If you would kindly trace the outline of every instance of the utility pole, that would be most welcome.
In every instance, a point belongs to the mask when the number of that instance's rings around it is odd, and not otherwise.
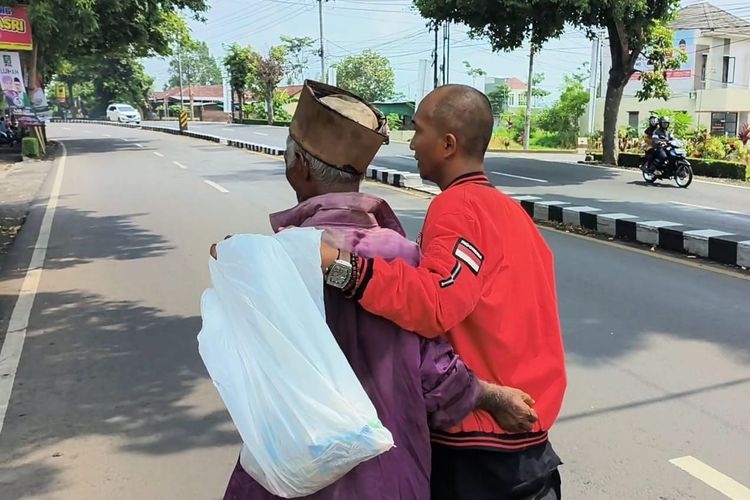
[[[527,88],[527,98],[525,116],[524,143],[524,151],[529,149],[531,117],[531,107],[533,87],[532,78],[533,80],[533,66],[534,54],[536,50],[536,46],[532,41],[530,44],[529,69]]]
[[[447,43],[447,54],[445,57],[445,84],[450,83],[450,22],[447,21],[445,24],[446,37]]]
[[[183,90],[182,67],[182,59],[181,57],[182,47],[181,43],[178,49],[178,71],[179,75],[180,97],[180,110],[183,111]]]
[[[441,79],[442,85],[446,85],[446,62],[447,40],[447,36],[446,23],[443,23],[442,28],[443,28],[442,37],[442,54],[441,75]]]
[[[433,85],[433,89],[438,88],[438,22],[434,22],[434,28],[435,32],[434,37],[433,63],[434,72]]]
[[[328,80],[325,65],[324,40],[323,10],[323,0],[318,0],[319,6],[319,16],[320,38],[320,51],[321,73],[321,81],[327,84]]]
[[[592,47],[590,67],[589,98],[588,111],[588,117],[587,132],[590,136],[593,132],[594,124],[594,117],[596,101],[596,89],[598,65],[597,61],[599,45],[599,39],[598,34],[592,42]]]
[[[194,120],[194,98],[192,88],[191,69],[188,60],[187,76],[188,84],[188,92],[190,107],[190,116],[191,120]]]

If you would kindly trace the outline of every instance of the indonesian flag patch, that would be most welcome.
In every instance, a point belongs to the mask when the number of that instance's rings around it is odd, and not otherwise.
[[[463,238],[459,238],[454,249],[453,254],[458,260],[464,264],[476,275],[478,274],[481,268],[484,258],[483,254],[472,244]]]

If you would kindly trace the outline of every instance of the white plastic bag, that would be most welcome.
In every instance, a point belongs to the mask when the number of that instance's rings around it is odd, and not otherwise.
[[[319,250],[321,232],[313,229],[291,229],[274,236],[238,235],[217,244],[218,260],[209,263],[213,288],[204,291],[201,306],[203,326],[198,336],[200,354],[245,444],[241,463],[248,473],[273,494],[287,498],[309,495],[334,482],[358,464],[393,447],[392,435],[379,421],[377,413],[336,342],[325,321]]]

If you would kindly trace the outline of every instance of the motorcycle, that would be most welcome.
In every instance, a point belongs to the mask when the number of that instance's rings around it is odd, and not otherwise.
[[[664,147],[667,154],[667,159],[664,165],[657,167],[653,170],[648,170],[649,162],[646,156],[643,158],[640,166],[645,181],[649,184],[653,184],[657,180],[662,180],[673,179],[678,187],[687,188],[691,183],[693,179],[693,170],[687,158],[687,153],[684,147],[684,142],[677,139],[671,139]]]

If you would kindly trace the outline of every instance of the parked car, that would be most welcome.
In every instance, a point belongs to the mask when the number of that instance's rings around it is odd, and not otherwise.
[[[107,119],[110,121],[116,121],[122,123],[133,123],[140,124],[141,120],[141,116],[139,112],[129,104],[110,104],[107,109]]]

